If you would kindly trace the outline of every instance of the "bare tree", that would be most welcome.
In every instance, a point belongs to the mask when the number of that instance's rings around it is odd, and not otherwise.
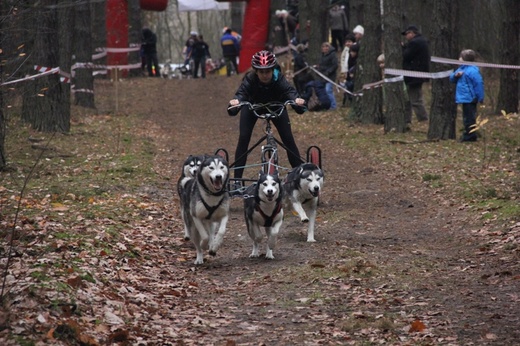
[[[383,25],[384,29],[383,36],[384,47],[385,67],[392,68],[400,68],[402,64],[402,49],[398,39],[401,35],[401,15],[402,11],[401,0],[384,0],[384,8]],[[402,133],[407,130],[405,113],[407,109],[405,103],[408,102],[404,87],[404,81],[388,83],[383,85],[385,97],[384,105],[385,107],[385,118],[384,127],[385,133],[392,131]]]
[[[378,56],[381,52],[381,34],[382,36],[381,24],[380,5],[379,1],[369,1],[364,3],[364,16],[365,20],[364,27],[366,33],[360,43],[360,48],[359,57],[356,64],[355,79],[355,89],[359,90],[363,85],[380,79],[381,75],[380,69],[376,62]],[[383,124],[382,99],[382,88],[376,88],[374,89],[364,90],[362,97],[355,98],[353,103],[351,116],[359,120],[363,123]]]
[[[142,30],[141,15],[140,0],[128,0],[128,19],[129,25],[128,34],[129,44],[140,44],[142,40],[141,38],[142,34],[141,35]],[[141,61],[140,51],[134,51],[129,53],[129,64],[135,64]],[[129,69],[129,76],[141,76],[142,74],[140,69]]]
[[[52,74],[38,79],[26,84],[23,97],[22,119],[31,124],[34,129],[46,132],[53,132],[55,131],[66,132],[70,129],[70,106],[68,112],[63,112],[62,103],[69,103],[70,99],[64,99],[63,88],[70,88],[69,84],[64,84],[60,83],[60,74]],[[58,0],[42,0],[31,12],[34,20],[25,22],[26,28],[28,32],[36,33],[35,37],[33,51],[31,53],[31,65],[37,65],[49,68],[59,67],[59,51],[58,26],[59,22],[58,17]]]
[[[500,33],[502,33],[500,43],[500,62],[504,64],[513,65],[520,65],[520,38],[520,1],[516,0],[505,0],[500,2],[500,10],[503,15]],[[519,70],[508,70],[502,69],[500,72],[500,88],[495,112],[499,113],[503,110],[507,112],[518,112],[519,96]]]
[[[427,137],[429,139],[452,139],[456,138],[456,134],[455,130],[456,122],[457,106],[454,100],[454,85],[450,83],[448,78],[432,79],[432,98],[429,127]],[[434,28],[430,34],[431,39],[432,56],[458,56],[456,39],[457,33],[453,25],[457,21],[458,9],[457,3],[450,0],[434,0],[433,19]],[[448,70],[453,67],[437,63],[432,65],[432,72],[436,72]]]
[[[93,53],[91,35],[91,13],[89,3],[79,3],[75,9],[75,17],[76,19],[74,27],[74,41],[75,63],[92,63],[92,51]],[[76,68],[75,73],[74,82],[76,91],[74,95],[75,99],[74,103],[82,107],[95,108],[94,95],[94,83],[93,72],[91,68]]]

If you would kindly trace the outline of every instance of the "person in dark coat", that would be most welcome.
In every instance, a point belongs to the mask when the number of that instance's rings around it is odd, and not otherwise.
[[[293,82],[297,91],[301,95],[304,91],[306,83],[313,79],[311,74],[307,68],[306,56],[305,49],[305,44],[298,44],[296,47],[297,52],[294,58],[294,72],[295,74],[293,78]]]
[[[416,26],[410,24],[402,33],[408,41],[402,45],[403,61],[403,69],[407,70],[425,72],[429,72],[430,62],[431,58],[428,41],[421,34]],[[415,113],[418,121],[424,121],[428,120],[428,114],[425,107],[422,92],[422,84],[430,80],[426,78],[404,77],[404,79],[407,89],[411,106]],[[406,112],[410,118],[406,120],[408,124],[411,123],[411,110]]]
[[[265,50],[254,53],[251,63],[253,70],[246,74],[234,96],[229,102],[229,106],[235,106],[244,100],[253,103],[284,102],[288,100],[294,100],[298,106],[292,106],[299,115],[305,111],[305,100],[301,98],[295,89],[288,81],[281,72],[280,68],[273,53]],[[240,129],[239,137],[235,153],[235,163],[234,178],[242,178],[244,167],[247,161],[247,152],[250,140],[256,123],[258,118],[246,106],[241,109],[239,130]],[[285,109],[280,116],[272,121],[277,130],[281,140],[287,149],[287,153],[290,165],[295,167],[303,163],[297,146],[294,139],[287,110]],[[238,113],[238,108],[236,112],[232,110],[227,112],[232,116]]]
[[[157,44],[157,39],[156,34],[152,32],[149,28],[142,28],[142,40],[141,51],[145,61],[147,67],[148,75],[152,77],[160,77],[160,69],[158,60],[156,44]]]
[[[330,99],[326,91],[325,87],[325,83],[320,79],[316,79],[318,80],[313,80],[306,83],[304,91],[302,94],[302,98],[309,104],[309,101],[312,96],[313,90],[316,95],[317,100],[318,98],[318,103],[308,110],[313,111],[324,111],[330,109],[331,104]]]
[[[201,67],[201,77],[204,78],[206,77],[206,59],[210,57],[209,50],[209,46],[204,40],[202,35],[199,35],[195,40],[192,47],[191,57],[192,57],[194,64],[193,74],[193,78],[198,78],[198,74],[199,66]]]
[[[223,54],[225,60],[227,71],[227,76],[230,77],[231,73],[231,67],[233,67],[237,75],[238,71],[237,57],[239,56],[240,48],[240,44],[238,39],[232,33],[231,28],[227,28],[220,40]]]

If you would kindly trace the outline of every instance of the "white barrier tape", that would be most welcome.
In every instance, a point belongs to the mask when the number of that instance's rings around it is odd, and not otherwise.
[[[74,64],[71,69],[74,70],[78,68],[92,68],[107,69],[116,69],[114,68],[123,69],[130,69],[141,68],[141,63],[132,64],[128,65],[105,65],[89,63],[83,63],[79,62]]]
[[[131,44],[130,47],[126,48],[119,48],[113,47],[115,48],[110,47],[102,48],[96,48],[95,50],[96,52],[115,53],[125,53],[135,51],[139,51],[140,49],[140,45],[135,44]]]
[[[462,65],[472,65],[482,67],[498,68],[507,69],[520,69],[520,65],[510,65],[500,64],[490,63],[476,62],[462,61],[454,59],[443,58],[437,57],[431,57],[432,62],[449,64]]]
[[[401,76],[396,76],[398,77],[386,78],[384,79],[376,82],[364,84],[362,87],[362,90],[375,88],[380,87],[385,83],[390,83],[403,81],[405,77]]]
[[[107,54],[107,52],[105,51],[102,52],[97,54],[92,55],[92,60],[97,60],[106,56]]]
[[[33,80],[47,75],[59,73],[59,67],[46,71],[35,75],[34,75],[29,76],[16,80],[5,82],[1,84],[0,85],[7,85],[17,83],[23,81],[29,80]]]
[[[431,73],[429,72],[425,72],[405,70],[399,69],[385,68],[384,73],[385,71],[385,74],[401,76],[409,77],[437,79],[449,77],[449,75],[454,71],[452,70],[444,71]]]
[[[94,91],[89,89],[75,89],[75,85],[72,85],[71,90],[72,93],[89,93],[94,94]]]

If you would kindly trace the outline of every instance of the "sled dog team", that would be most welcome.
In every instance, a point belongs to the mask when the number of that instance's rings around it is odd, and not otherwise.
[[[265,258],[274,259],[273,252],[275,248],[278,234],[282,225],[284,209],[293,209],[298,215],[302,222],[308,223],[307,242],[315,242],[314,232],[316,215],[319,195],[323,187],[324,172],[316,165],[309,163],[304,163],[290,171],[282,182],[277,173],[271,175],[260,173],[258,180],[247,188],[244,194],[244,214],[248,233],[253,242],[253,249],[249,257],[255,258],[260,256],[259,248],[263,238],[262,227],[267,235],[266,251]],[[177,184],[177,191],[179,196],[181,208],[181,214],[184,224],[184,239],[193,241],[196,251],[195,265],[204,263],[204,251],[208,249],[210,255],[215,256],[223,241],[229,215],[230,199],[227,189],[229,178],[229,167],[225,159],[218,155],[202,155],[196,156],[190,155],[183,164],[181,175]]]

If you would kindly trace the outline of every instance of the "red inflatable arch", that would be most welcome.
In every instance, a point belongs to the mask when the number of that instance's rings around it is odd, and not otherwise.
[[[128,19],[128,0],[106,0],[106,17],[107,47],[114,48],[129,48],[128,35],[128,30],[129,26]],[[140,7],[143,10],[158,11],[165,11],[169,0],[140,0]],[[107,53],[107,63],[109,66],[118,65],[128,65],[128,53]],[[124,69],[123,74],[126,75],[128,71]]]

